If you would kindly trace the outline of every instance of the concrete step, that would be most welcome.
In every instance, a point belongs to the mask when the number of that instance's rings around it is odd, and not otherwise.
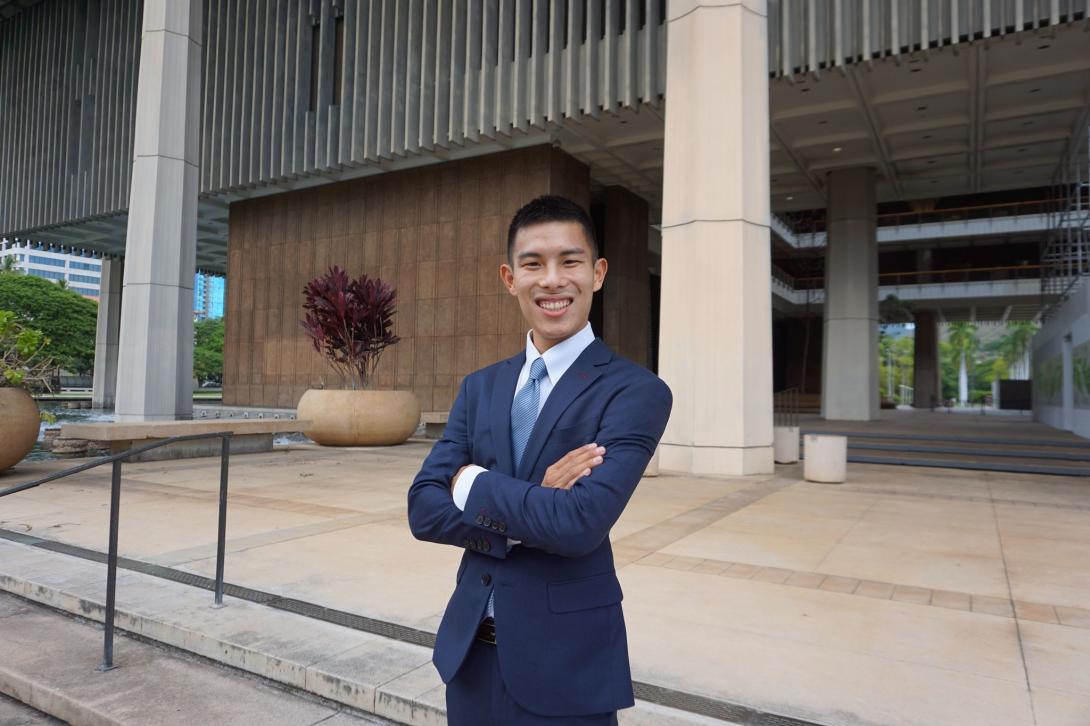
[[[237,672],[174,654],[165,649],[124,637],[115,639],[115,657],[122,666],[105,672],[95,668],[102,656],[102,628],[7,594],[0,594],[0,640],[5,646],[0,671],[0,691],[16,700],[0,703],[0,723],[29,725],[67,723],[77,726],[189,726],[193,724],[247,724],[264,723],[288,726],[388,724],[386,720],[351,713],[338,706],[294,695]]]
[[[227,596],[224,608],[214,609],[210,592],[140,572],[118,569],[116,628],[398,723],[428,725],[445,723],[445,689],[430,661],[432,649]],[[55,609],[100,622],[104,617],[105,566],[97,562],[0,539],[0,589]],[[621,713],[619,722],[630,725],[687,726],[753,722],[754,711],[692,695],[688,700],[702,703],[703,714],[643,701]],[[101,636],[98,632],[97,651],[72,656],[86,675],[100,660]],[[664,697],[684,702],[687,694],[663,692]],[[129,656],[120,651],[115,661],[125,669]],[[803,724],[789,719],[767,723]],[[703,713],[727,714],[726,718],[714,718]],[[745,716],[732,721],[731,713]]]

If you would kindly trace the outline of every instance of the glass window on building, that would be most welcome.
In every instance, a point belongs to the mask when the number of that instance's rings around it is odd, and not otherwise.
[[[66,279],[64,273],[48,270],[28,269],[27,274],[47,279],[56,280]]]
[[[41,256],[39,255],[30,255],[30,262],[33,263],[53,266],[64,267],[65,265],[65,260]]]
[[[68,277],[70,281],[93,284],[99,284],[100,280],[99,278],[78,274],[70,273]]]
[[[97,272],[101,272],[101,265],[99,264],[87,263],[78,261],[70,260],[68,264],[69,268],[85,270]]]

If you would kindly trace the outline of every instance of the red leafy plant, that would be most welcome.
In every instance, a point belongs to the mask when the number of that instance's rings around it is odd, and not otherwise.
[[[401,340],[392,331],[396,297],[396,290],[381,279],[362,275],[353,281],[345,270],[335,266],[325,274],[309,282],[304,289],[306,317],[301,322],[316,351],[323,356],[342,378],[347,389],[369,388],[382,351]]]

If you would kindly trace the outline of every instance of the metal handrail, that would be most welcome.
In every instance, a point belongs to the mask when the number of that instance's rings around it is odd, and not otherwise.
[[[216,573],[214,603],[216,607],[222,607],[224,584],[224,569],[227,493],[230,444],[233,432],[218,432],[175,436],[159,440],[98,459],[94,461],[51,474],[36,480],[0,490],[0,497],[20,492],[78,473],[107,464],[112,464],[109,544],[107,562],[107,578],[106,611],[104,618],[104,630],[103,663],[97,670],[106,671],[113,669],[113,644],[115,609],[116,577],[118,557],[118,540],[121,468],[122,462],[147,451],[173,443],[215,438],[221,438],[221,459]]]

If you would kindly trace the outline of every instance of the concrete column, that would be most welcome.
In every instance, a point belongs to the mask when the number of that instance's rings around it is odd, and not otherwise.
[[[110,259],[102,259],[96,335],[92,398],[92,407],[108,409],[114,407],[117,379],[123,264],[120,260]]]
[[[133,171],[131,181],[121,315],[119,378],[125,382],[117,391],[115,415],[118,420],[167,420],[192,416],[193,290],[195,267],[199,145],[202,4],[201,0],[145,0],[137,92]]]
[[[773,472],[772,361],[770,287],[767,3],[762,0],[705,1],[668,3],[667,104],[665,130],[659,373],[674,392],[673,412],[661,443],[662,469],[705,474],[744,474]]]
[[[939,352],[939,341],[936,312],[932,311],[920,311],[915,314],[914,375],[914,408],[924,409],[941,404],[941,374]]]
[[[874,171],[868,167],[831,172],[828,176],[829,204],[827,217],[828,241],[826,249],[823,359],[822,416],[827,419],[867,421],[879,418],[878,351],[878,259],[876,235],[876,211]]]

